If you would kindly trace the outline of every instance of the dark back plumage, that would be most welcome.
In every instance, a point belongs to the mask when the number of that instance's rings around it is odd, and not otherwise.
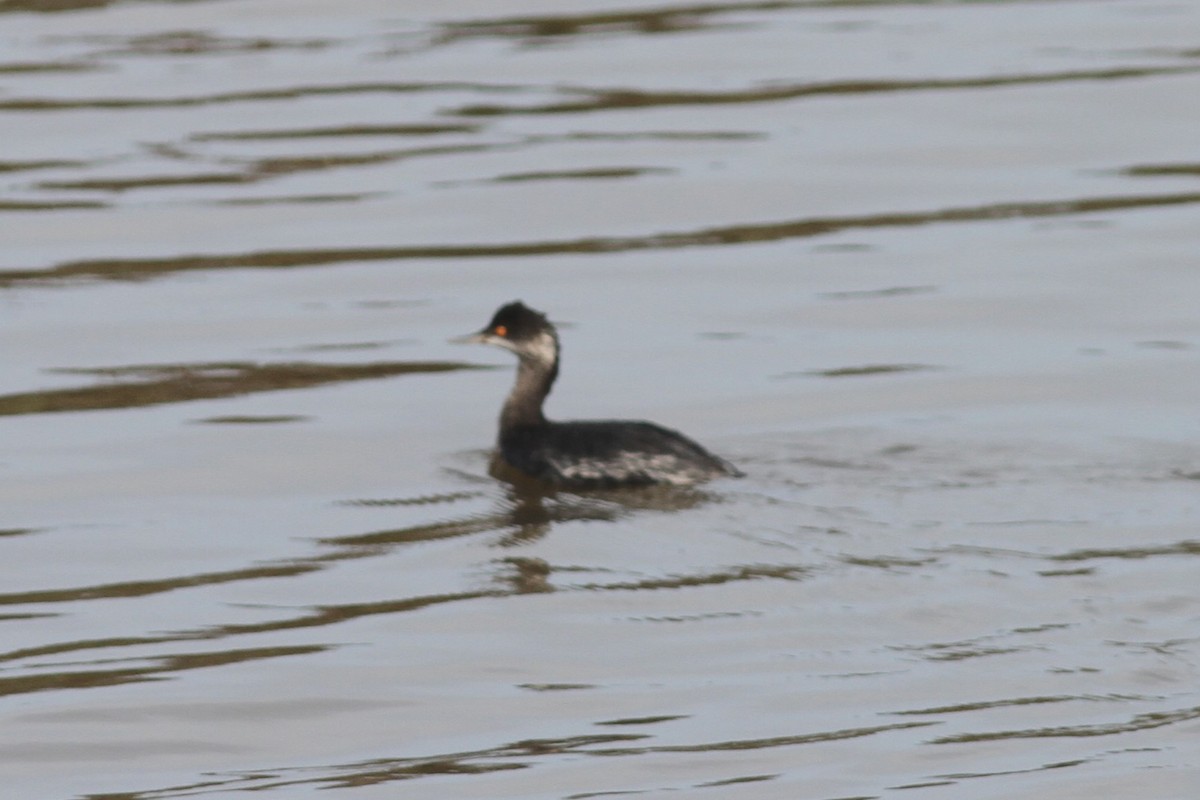
[[[501,431],[499,439],[500,456],[508,464],[531,476],[552,484],[581,488],[611,488],[662,484],[689,485],[721,475],[736,476],[742,474],[728,462],[710,453],[701,446],[676,431],[645,421],[621,420],[591,420],[584,421],[551,422],[538,426],[523,426]]]

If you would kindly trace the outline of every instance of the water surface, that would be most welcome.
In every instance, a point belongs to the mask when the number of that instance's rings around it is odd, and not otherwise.
[[[0,3],[0,348],[0,549],[7,567],[0,591],[0,761],[12,794],[26,798],[302,797],[321,789],[354,798],[578,798],[621,795],[780,798],[1194,796],[1200,777],[1193,741],[1200,728],[1197,457],[1197,161],[1192,108],[1200,86],[1199,9],[1183,2],[789,2],[622,4],[227,1],[131,2]],[[588,494],[528,492],[486,474],[496,414],[512,373],[508,354],[447,344],[518,297],[560,324],[566,360],[549,409],[557,417],[646,417],[690,433],[748,473],[689,491]]]

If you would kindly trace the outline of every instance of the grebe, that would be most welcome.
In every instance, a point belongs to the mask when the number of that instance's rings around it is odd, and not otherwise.
[[[500,419],[497,456],[501,462],[533,478],[556,486],[574,488],[612,488],[663,484],[686,485],[720,476],[741,476],[734,466],[677,432],[646,421],[605,420],[556,422],[546,420],[542,407],[558,373],[560,347],[556,330],[544,315],[517,301],[501,307],[482,331],[453,341],[497,345],[513,352],[519,359],[516,381],[502,409]]]

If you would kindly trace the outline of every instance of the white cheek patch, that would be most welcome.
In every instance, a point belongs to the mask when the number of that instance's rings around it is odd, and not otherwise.
[[[543,332],[523,348],[526,356],[531,360],[548,366],[554,362],[557,356],[557,344],[553,336]]]

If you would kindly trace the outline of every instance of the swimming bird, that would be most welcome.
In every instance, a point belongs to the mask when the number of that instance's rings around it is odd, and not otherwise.
[[[734,466],[678,432],[650,422],[618,420],[551,421],[544,416],[543,405],[559,372],[560,348],[557,331],[544,315],[518,301],[502,306],[481,331],[453,341],[495,345],[515,353],[519,361],[515,383],[501,410],[496,457],[501,463],[542,482],[564,488],[617,488],[660,484],[687,485],[717,477],[742,475]]]

